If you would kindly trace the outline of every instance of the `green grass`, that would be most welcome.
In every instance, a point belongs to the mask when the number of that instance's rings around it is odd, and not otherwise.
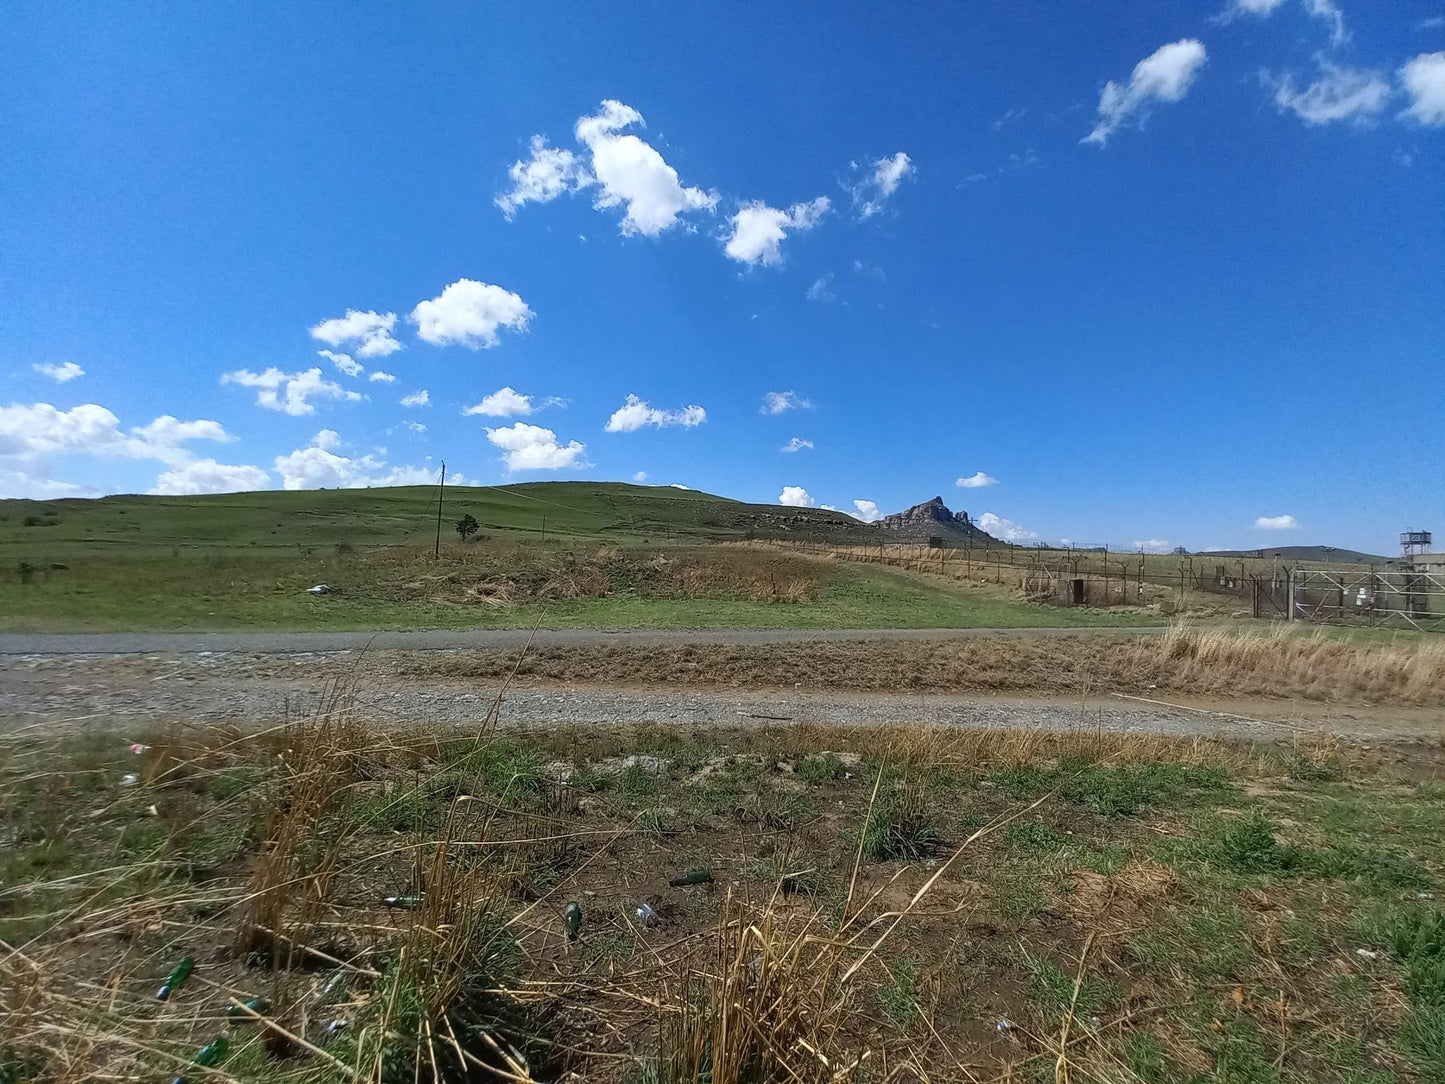
[[[534,560],[618,546],[641,561],[682,549],[706,553],[711,542],[740,538],[773,522],[780,511],[691,491],[610,483],[532,483],[517,486],[449,489],[444,501],[442,561],[431,563],[436,523],[436,491],[425,488],[260,493],[193,497],[110,497],[96,500],[0,501],[0,629],[28,631],[266,629],[316,630],[491,627],[737,627],[838,628],[907,627],[1061,627],[1155,623],[1141,615],[1035,606],[988,587],[960,588],[914,573],[880,566],[787,559],[812,569],[818,584],[805,601],[785,604],[713,591],[658,598],[620,581],[611,595],[491,606],[448,594],[436,581],[484,554],[515,563],[519,552]],[[873,530],[839,513],[792,509],[841,538],[872,537]],[[449,524],[469,513],[482,523],[478,539],[462,544]],[[334,592],[317,598],[305,592],[319,582]]]

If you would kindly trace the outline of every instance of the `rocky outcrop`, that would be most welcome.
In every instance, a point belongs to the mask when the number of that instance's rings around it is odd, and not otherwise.
[[[922,541],[932,537],[940,537],[951,542],[960,542],[972,539],[981,544],[1001,544],[974,524],[966,511],[952,512],[944,503],[940,495],[930,500],[881,519],[878,524],[901,539],[916,539]]]

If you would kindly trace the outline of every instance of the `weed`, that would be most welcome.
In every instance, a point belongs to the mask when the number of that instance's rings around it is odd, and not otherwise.
[[[1022,849],[1049,850],[1057,850],[1065,846],[1067,841],[1047,826],[1039,822],[1027,821],[1019,821],[1009,825],[1005,830],[1004,837],[1010,846]]]
[[[1077,1000],[1074,995],[1076,978],[1051,961],[1037,957],[1020,948],[1018,961],[1032,985],[1031,1000],[1037,1012],[1045,1018],[1056,1018],[1067,1012],[1073,1003],[1076,1015],[1086,1017],[1118,1000],[1119,990],[1106,980],[1086,977],[1079,985]]]
[[[935,821],[927,808],[925,795],[921,788],[907,784],[880,794],[866,820],[863,832],[863,854],[872,861],[913,861],[936,854],[943,842]]]
[[[826,751],[801,758],[797,765],[797,775],[804,781],[813,785],[820,785],[841,779],[845,773],[844,762],[834,753]]]
[[[919,1013],[915,990],[917,965],[907,957],[894,962],[889,968],[889,981],[875,989],[874,995],[883,1013],[896,1027],[905,1028],[912,1023]]]
[[[1256,812],[1239,818],[1209,821],[1198,847],[1199,854],[1217,868],[1240,874],[1291,874],[1304,872],[1307,864],[1305,853],[1297,846],[1279,843],[1274,836],[1278,826],[1265,815]]]

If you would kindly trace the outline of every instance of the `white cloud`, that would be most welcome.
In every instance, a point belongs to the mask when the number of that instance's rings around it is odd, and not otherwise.
[[[463,415],[481,415],[497,417],[505,417],[531,414],[533,410],[530,396],[519,393],[509,386],[504,387],[486,396],[478,403],[465,409]]]
[[[1285,514],[1276,516],[1262,516],[1257,518],[1254,525],[1257,529],[1275,531],[1296,529],[1300,526],[1293,515]]]
[[[1370,70],[1344,68],[1321,60],[1321,73],[1315,81],[1303,89],[1296,89],[1292,75],[1276,80],[1266,72],[1261,79],[1275,87],[1275,101],[1280,110],[1291,110],[1309,125],[1319,125],[1345,120],[1363,121],[1384,109],[1392,93],[1389,83],[1378,73]]]
[[[640,112],[616,100],[604,100],[598,115],[579,118],[574,129],[577,140],[591,151],[591,173],[600,187],[594,202],[597,208],[627,207],[621,225],[622,233],[656,236],[675,225],[680,215],[689,211],[713,211],[718,201],[717,194],[681,184],[677,173],[654,147],[632,134],[618,134],[630,126],[646,127]]]
[[[795,453],[801,450],[814,448],[813,441],[793,436],[780,450],[785,453]]]
[[[570,150],[550,147],[542,135],[534,135],[530,141],[530,158],[516,161],[509,169],[509,176],[512,182],[512,190],[496,198],[494,202],[508,220],[512,219],[519,208],[527,202],[546,203],[567,192],[575,191],[594,183],[595,179]]]
[[[799,396],[793,391],[767,392],[764,397],[763,404],[759,412],[768,415],[775,415],[783,413],[791,409],[811,409],[813,405],[808,399]]]
[[[605,426],[606,432],[634,432],[647,426],[662,427],[694,427],[706,421],[706,411],[699,405],[689,405],[677,411],[667,411],[654,408],[634,394],[629,394],[624,405],[612,414]]]
[[[830,303],[838,300],[832,288],[835,275],[829,272],[814,281],[806,292],[806,299],[822,303]]]
[[[1400,70],[1401,82],[1412,100],[1410,106],[1403,112],[1423,125],[1445,125],[1445,51],[1428,54],[1421,54],[1407,62]]]
[[[1017,523],[990,512],[985,512],[977,521],[977,526],[987,533],[1004,541],[1015,542],[1032,540],[1038,537],[1037,533],[1028,529]]]
[[[1349,36],[1344,24],[1343,13],[1333,0],[1302,0],[1302,5],[1310,15],[1330,24],[1331,41],[1335,44],[1342,44]],[[1267,17],[1284,4],[1286,0],[1234,0],[1220,18],[1226,22],[1239,15]]]
[[[904,177],[916,171],[911,159],[906,153],[899,151],[892,155],[872,161],[862,166],[854,164],[855,173],[861,172],[863,176],[852,185],[846,186],[852,197],[854,211],[863,219],[869,218],[881,212],[886,202],[896,191]]]
[[[83,404],[65,411],[46,403],[0,407],[0,496],[56,496],[81,493],[81,487],[50,479],[53,461],[64,456],[78,455],[106,459],[155,460],[176,468],[192,461],[192,455],[185,445],[192,440],[226,442],[234,439],[218,422],[210,420],[182,421],[166,414],[145,425],[124,430],[114,412],[97,404]]]
[[[331,361],[339,371],[350,377],[356,377],[365,371],[363,366],[349,355],[344,353],[339,353],[324,349],[318,351],[318,355]]]
[[[487,440],[504,451],[503,461],[509,471],[536,470],[553,470],[585,464],[585,446],[574,440],[564,446],[559,443],[553,430],[517,421],[511,426],[487,430]]]
[[[806,489],[800,486],[784,486],[778,498],[780,504],[793,507],[813,507],[815,502]]]
[[[438,470],[432,468],[399,466],[391,467],[378,455],[372,453],[358,458],[336,454],[340,441],[334,430],[321,430],[313,440],[312,445],[275,458],[275,468],[286,490],[326,488],[363,488],[377,486],[401,486],[430,484],[437,482]],[[464,475],[448,474],[448,481],[466,485]]]
[[[632,477],[632,481],[636,483],[645,483],[648,478],[647,471],[639,470]]]
[[[245,369],[223,374],[221,383],[257,389],[257,405],[293,416],[311,415],[316,411],[312,399],[330,399],[346,401],[360,401],[360,393],[344,389],[334,382],[323,379],[320,368],[314,367],[297,373],[288,373],[271,366],[260,374]]]
[[[430,405],[429,390],[423,389],[407,395],[400,400],[400,404],[404,407],[421,407]]]
[[[856,499],[852,502],[856,511],[854,516],[866,523],[873,523],[884,517],[876,502],[870,500]]]
[[[1168,553],[1173,546],[1168,539],[1153,538],[1144,540],[1137,540],[1132,544],[1136,550],[1148,553],[1161,554]]]
[[[472,349],[495,347],[498,342],[498,329],[504,327],[519,332],[525,329],[534,314],[520,296],[499,286],[463,278],[445,287],[438,297],[420,302],[408,318],[418,326],[419,338],[438,346],[459,345]]]
[[[1102,146],[1117,128],[1135,118],[1141,123],[1148,116],[1148,106],[1151,101],[1178,102],[1185,96],[1206,57],[1205,45],[1195,39],[1185,39],[1162,46],[1137,64],[1127,85],[1109,81],[1102,92],[1095,128],[1081,141]]]
[[[369,380],[372,382],[392,383],[397,379],[394,375],[388,372],[377,370],[370,373]]]
[[[333,347],[340,347],[355,344],[355,353],[362,358],[383,357],[402,349],[402,345],[392,334],[396,321],[396,314],[348,309],[344,317],[325,320],[308,329],[312,337]]]
[[[86,371],[74,361],[68,361],[60,364],[50,364],[38,363],[31,366],[33,370],[62,384],[83,376]]]
[[[415,435],[419,436],[425,434],[428,428],[424,423],[408,420],[402,423],[402,427]]]
[[[156,495],[187,495],[254,491],[269,488],[271,479],[268,472],[256,466],[222,464],[213,459],[202,458],[174,467],[160,474],[150,493]]]
[[[724,247],[727,256],[739,262],[751,264],[774,265],[782,260],[780,245],[790,230],[810,230],[832,206],[825,195],[808,202],[794,204],[785,211],[771,207],[759,200],[744,204],[731,220],[732,231]]]
[[[981,470],[972,475],[965,477],[959,477],[956,481],[956,486],[962,488],[979,488],[997,484],[997,479],[990,476]]]

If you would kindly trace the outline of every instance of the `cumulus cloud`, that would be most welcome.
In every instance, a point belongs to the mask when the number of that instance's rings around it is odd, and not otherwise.
[[[854,499],[853,503],[855,510],[855,517],[866,523],[873,523],[884,517],[874,500]]]
[[[800,397],[794,391],[770,392],[765,394],[760,412],[766,415],[777,415],[792,409],[811,409],[813,405],[808,399]]]
[[[295,490],[326,488],[364,488],[380,486],[402,486],[429,484],[437,481],[438,471],[432,468],[388,465],[380,455],[370,454],[358,457],[350,457],[337,453],[341,442],[334,430],[321,430],[309,446],[278,457],[274,460],[276,473],[281,477],[284,490]],[[457,484],[467,484],[464,476],[456,472],[447,477]]]
[[[243,492],[267,489],[270,485],[270,474],[265,470],[256,466],[222,464],[213,459],[202,458],[174,467],[160,474],[150,493],[156,495],[188,495]]]
[[[106,459],[154,460],[176,468],[194,460],[185,444],[198,440],[226,442],[234,439],[218,422],[210,420],[183,421],[169,415],[159,416],[146,425],[124,429],[115,413],[97,404],[83,404],[65,411],[47,403],[0,406],[0,496],[57,496],[82,492],[79,487],[50,478],[55,459],[75,455]]]
[[[678,175],[655,148],[638,137],[621,129],[646,126],[641,113],[617,100],[603,100],[599,114],[578,118],[574,135],[591,153],[591,174],[599,188],[593,204],[599,208],[626,206],[621,226],[622,233],[656,236],[676,224],[680,215],[690,211],[712,211],[717,205],[718,194],[682,185]]]
[[[639,469],[632,477],[632,481],[639,484],[647,482],[648,477],[647,472]]]
[[[350,355],[323,349],[318,351],[318,355],[332,362],[337,369],[346,375],[352,377],[357,377],[364,371],[364,367],[353,359]]]
[[[786,444],[782,446],[780,450],[785,453],[794,453],[806,449],[810,450],[815,447],[813,441],[793,436]]]
[[[794,507],[813,507],[815,502],[806,489],[800,486],[783,486],[778,499],[779,504]]]
[[[428,428],[424,423],[408,420],[402,423],[402,427],[411,433],[418,436],[425,434]]]
[[[883,210],[887,200],[895,193],[903,179],[915,171],[911,158],[906,153],[899,151],[892,155],[863,164],[853,163],[856,180],[851,184],[846,186],[852,198],[854,212],[862,219],[871,218]]]
[[[506,328],[519,332],[525,330],[534,313],[518,294],[498,286],[462,277],[446,287],[438,297],[420,302],[410,314],[409,320],[418,326],[418,337],[436,346],[460,345],[471,349],[490,348],[499,344],[498,328]]]
[[[1015,542],[1027,541],[1039,538],[1037,533],[1028,529],[1017,523],[990,512],[985,512],[977,521],[978,527],[987,533],[1004,541]]]
[[[790,230],[811,230],[832,205],[825,195],[808,202],[794,204],[785,211],[771,207],[759,200],[744,204],[731,220],[732,229],[723,249],[727,256],[738,262],[757,265],[774,265],[782,261],[781,244]]]
[[[585,446],[574,440],[565,445],[559,444],[554,430],[518,422],[508,427],[487,429],[487,437],[491,443],[504,451],[503,461],[509,471],[540,470],[553,470],[585,464]]]
[[[1332,42],[1337,45],[1347,40],[1349,36],[1344,24],[1343,13],[1333,0],[1301,0],[1302,6],[1312,16],[1328,23]],[[1245,15],[1261,17],[1268,17],[1284,4],[1287,0],[1234,0],[1222,15],[1222,21],[1229,21],[1236,16]]]
[[[337,383],[323,379],[320,367],[314,367],[300,372],[288,373],[274,367],[270,367],[260,373],[244,369],[223,374],[221,380],[223,384],[232,384],[257,390],[256,405],[293,416],[311,415],[316,411],[312,400],[326,399],[346,401],[360,401],[360,393],[344,389]]]
[[[628,394],[625,404],[612,414],[605,426],[606,432],[633,432],[648,426],[659,427],[695,427],[706,421],[706,411],[699,405],[689,405],[675,411],[662,410],[654,408],[634,394]]]
[[[38,373],[63,384],[80,377],[84,375],[85,370],[72,360],[59,364],[49,364],[39,363],[32,365],[32,369]]]
[[[1297,88],[1292,75],[1277,79],[1265,72],[1261,78],[1275,89],[1275,103],[1281,111],[1291,111],[1308,124],[1319,125],[1348,120],[1362,122],[1379,113],[1387,104],[1392,92],[1389,83],[1378,73],[1370,70],[1345,68],[1321,61],[1320,74],[1316,80],[1304,88]]]
[[[395,376],[388,372],[378,370],[370,373],[369,378],[370,382],[392,383],[396,380]]]
[[[1275,516],[1262,516],[1257,518],[1254,525],[1256,529],[1274,531],[1298,529],[1299,525],[1293,515],[1284,514]]]
[[[400,401],[400,405],[407,408],[430,406],[429,390],[423,389],[404,396]]]
[[[392,334],[397,319],[396,314],[348,309],[345,316],[322,321],[309,329],[312,337],[333,347],[349,347],[361,358],[384,357],[402,349],[402,345]]]
[[[513,186],[510,191],[496,198],[494,202],[508,220],[512,219],[519,208],[527,202],[546,203],[567,192],[574,191],[595,183],[595,179],[573,152],[564,148],[550,147],[543,136],[535,135],[530,139],[529,158],[516,161],[508,171]]]
[[[956,486],[962,488],[979,488],[997,484],[997,479],[990,476],[983,471],[979,471],[972,475],[964,477],[959,477],[956,481]]]
[[[1166,539],[1155,538],[1143,540],[1137,540],[1132,544],[1136,550],[1147,553],[1160,554],[1168,553],[1172,547],[1171,542]]]
[[[1127,85],[1109,81],[1102,91],[1095,128],[1081,141],[1103,146],[1111,134],[1122,125],[1131,121],[1142,123],[1147,116],[1150,103],[1155,101],[1178,102],[1186,95],[1206,57],[1205,45],[1195,39],[1185,39],[1162,46],[1137,64]]]
[[[504,387],[486,396],[478,403],[464,409],[463,415],[480,415],[498,417],[505,417],[531,414],[533,410],[530,396],[519,393],[509,386]]]
[[[1422,54],[1408,61],[1400,70],[1400,78],[1405,90],[1411,97],[1411,104],[1403,113],[1424,125],[1445,125],[1445,51],[1428,54]]]

